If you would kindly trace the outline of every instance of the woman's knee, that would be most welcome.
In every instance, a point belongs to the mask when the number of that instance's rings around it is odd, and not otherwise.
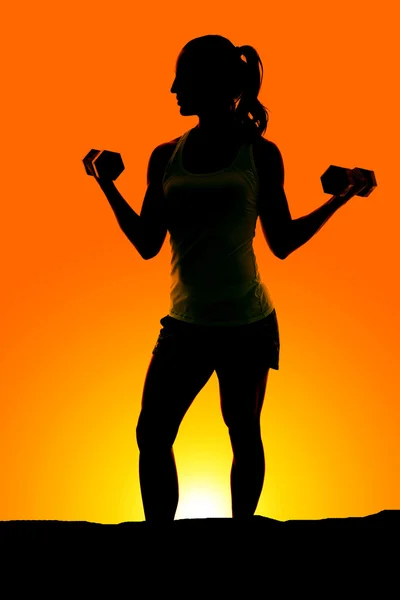
[[[230,437],[232,442],[242,443],[247,443],[250,441],[257,441],[261,440],[261,434],[260,419],[255,416],[250,418],[233,419],[229,421],[228,428]]]
[[[163,448],[171,448],[177,435],[176,428],[165,420],[161,421],[153,416],[148,415],[143,411],[141,411],[136,428],[136,439],[140,451],[162,447]]]

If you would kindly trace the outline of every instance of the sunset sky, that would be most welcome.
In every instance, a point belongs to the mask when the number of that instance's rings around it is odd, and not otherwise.
[[[354,197],[307,243],[282,262],[270,252],[258,222],[254,244],[259,270],[276,307],[281,341],[280,369],[270,371],[261,420],[266,466],[264,486],[256,514],[280,520],[360,516],[400,507],[399,280],[399,58],[397,6],[389,1],[266,2],[258,0],[242,5],[224,1],[142,3],[139,8],[127,1],[7,3],[2,10],[2,170],[3,178],[1,234],[0,520],[30,519],[83,520],[106,523],[143,520],[135,433],[145,375],[161,327],[160,320],[169,310],[170,258],[169,234],[159,255],[145,262],[121,231],[109,203],[94,179],[86,174],[82,159],[92,147],[120,152],[126,167],[115,185],[138,214],[145,194],[148,159],[154,148],[197,125],[198,116],[182,117],[171,89],[179,50],[193,37],[220,33],[237,45],[254,45],[263,62],[264,76],[259,99],[270,112],[265,136],[279,147],[285,164],[285,190],[293,219],[307,214],[328,200],[319,178],[330,164],[374,170],[379,185],[368,198]],[[230,517],[230,472],[232,455],[228,432],[221,416],[217,376],[215,372],[184,418],[174,446],[181,496],[175,518]]]

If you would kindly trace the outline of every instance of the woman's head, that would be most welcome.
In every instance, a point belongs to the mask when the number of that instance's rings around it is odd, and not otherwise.
[[[175,93],[181,105],[181,113],[187,115],[195,114],[206,117],[214,115],[230,115],[236,125],[242,125],[248,132],[250,137],[261,136],[267,128],[268,114],[266,109],[257,98],[262,83],[263,69],[261,60],[256,50],[251,46],[235,47],[227,38],[217,35],[207,35],[190,40],[183,48],[178,57],[176,65],[176,76],[170,91]]]

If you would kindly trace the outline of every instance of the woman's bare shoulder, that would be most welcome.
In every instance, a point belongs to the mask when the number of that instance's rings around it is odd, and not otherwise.
[[[268,139],[261,136],[257,136],[259,137],[253,141],[253,145],[254,155],[260,160],[270,160],[276,158],[277,155],[280,155],[280,151],[276,144],[272,141]]]
[[[159,158],[160,166],[163,170],[170,159],[178,143],[182,136],[178,136],[172,140],[159,144],[155,149]]]
[[[253,143],[262,148],[262,149],[269,150],[275,145],[272,141],[260,135],[254,139]]]
[[[182,136],[178,136],[172,140],[162,143],[158,146],[160,149],[161,150],[167,152],[172,150],[173,151],[178,143]]]

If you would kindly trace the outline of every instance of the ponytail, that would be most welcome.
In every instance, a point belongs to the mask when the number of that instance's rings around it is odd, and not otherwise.
[[[258,96],[263,78],[263,67],[262,62],[258,53],[254,47],[247,45],[236,47],[237,54],[240,61],[238,87],[242,89],[237,102],[235,102],[235,118],[237,122],[243,126],[251,138],[261,137],[266,130],[269,117],[266,107],[258,100]],[[241,56],[245,56],[246,62],[242,60]]]

